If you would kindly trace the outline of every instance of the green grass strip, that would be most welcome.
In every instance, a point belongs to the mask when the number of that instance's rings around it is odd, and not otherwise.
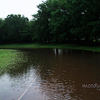
[[[12,48],[16,49],[23,48],[54,48],[67,49],[75,49],[82,50],[95,51],[100,51],[100,46],[92,47],[82,46],[74,44],[10,44],[8,45],[0,45],[0,48],[4,49],[4,48],[8,49],[7,48],[13,49]]]
[[[21,62],[22,63],[27,61],[24,61],[23,57],[24,59],[23,55],[24,54],[16,50],[8,49],[0,49],[0,74],[1,74],[8,71],[8,70],[13,69],[15,68],[14,64],[19,63]]]

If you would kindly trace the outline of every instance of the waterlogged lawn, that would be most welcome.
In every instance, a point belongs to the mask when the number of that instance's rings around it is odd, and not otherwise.
[[[23,55],[21,52],[20,52],[16,50],[8,49],[0,49],[0,74],[1,74],[5,72],[9,71],[9,69],[11,69],[15,68],[14,64],[22,62],[26,62],[22,59]],[[20,58],[20,56],[21,56],[21,57]]]
[[[17,49],[22,48],[24,49],[25,48],[31,48],[29,49],[34,48],[54,48],[67,49],[73,49],[82,50],[95,51],[99,51],[100,53],[100,46],[89,47],[87,46],[82,46],[74,44],[10,44],[6,45],[0,45],[0,48],[7,48],[5,49],[9,48],[7,49],[13,49],[11,48],[15,49],[19,48]]]

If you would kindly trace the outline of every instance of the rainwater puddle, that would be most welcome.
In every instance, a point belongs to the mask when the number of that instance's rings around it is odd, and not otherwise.
[[[18,99],[24,92],[29,86],[33,81],[32,85],[21,99],[22,100],[99,100],[100,96],[100,53],[98,52],[80,51],[76,50],[56,49],[23,49],[19,51],[22,52],[24,56],[22,57],[27,57],[27,62],[23,63],[17,68],[1,75],[0,78],[0,100],[18,100]],[[41,72],[37,78],[36,77],[41,69],[42,68]]]

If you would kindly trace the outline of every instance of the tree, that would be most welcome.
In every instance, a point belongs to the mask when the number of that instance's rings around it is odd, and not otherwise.
[[[76,0],[78,1],[72,0],[71,5],[72,5],[71,8],[70,13],[71,11],[71,20],[72,26],[71,30],[70,30],[73,35],[74,35],[76,39],[80,39],[84,38],[86,42],[87,41],[91,41],[91,40],[99,38],[100,35],[98,33],[100,32],[99,28],[100,16],[99,12],[100,8],[100,1],[96,0]]]
[[[100,16],[99,12],[100,10],[100,1],[98,0],[48,0],[44,2],[43,2],[37,6],[39,10],[38,11],[37,13],[33,15],[33,20],[29,22],[28,18],[25,17],[20,15],[14,15],[12,14],[7,16],[7,18],[5,18],[5,20],[0,19],[0,42],[5,43],[24,43],[31,42],[50,43],[62,43],[69,42],[74,40],[74,42],[76,41],[81,42],[79,41],[84,40],[86,44],[86,42],[92,42],[93,40],[97,41],[100,37]]]
[[[34,19],[33,25],[34,33],[33,32],[34,36],[33,34],[33,40],[36,39],[37,39],[38,42],[46,43],[50,41],[50,33],[48,24],[49,24],[50,15],[50,11],[48,10],[49,8],[47,2],[42,2],[44,3],[40,4],[37,6],[39,9],[37,14],[33,15]]]
[[[48,42],[51,43],[56,42],[60,41],[58,42],[64,41],[66,40],[68,32],[68,28],[67,30],[69,22],[68,19],[68,11],[66,10],[67,8],[66,3],[67,5],[67,2],[63,0],[63,3],[62,1],[54,0],[46,0],[48,1],[41,3],[43,4],[38,5],[38,7],[39,9],[37,14],[33,15],[34,19],[33,26],[34,31],[33,34],[34,34],[33,36],[33,40],[37,38],[38,41],[41,42],[46,42],[44,43]]]
[[[50,34],[51,33],[53,38],[52,41],[57,43],[58,42],[67,42],[65,41],[69,38],[69,34],[71,33],[68,32],[69,24],[69,16],[67,7],[68,3],[64,0],[62,1],[53,1],[52,6],[53,7],[51,13],[50,23],[49,24],[51,30]]]
[[[27,37],[24,35],[27,35],[27,25],[29,20],[27,20],[29,19],[24,17],[24,16],[19,15],[15,15],[11,14],[12,15],[8,15],[6,19],[5,17],[5,25],[4,23],[5,27],[6,33],[5,31],[6,37],[6,41],[10,43],[19,43],[25,39],[23,38]]]
[[[6,37],[4,33],[5,29],[4,31],[5,27],[4,29],[5,19],[4,21],[1,17],[0,22],[0,44],[3,44],[5,40]]]

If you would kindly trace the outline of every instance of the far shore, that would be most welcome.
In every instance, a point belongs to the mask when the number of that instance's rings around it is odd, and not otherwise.
[[[32,43],[34,44],[12,44],[0,45],[0,49],[26,49],[30,48],[28,49],[37,48],[53,48],[66,49],[71,49],[84,50],[92,51],[96,51],[100,52],[100,46],[97,46],[93,47],[95,46],[91,47],[87,46],[82,46],[75,44],[36,44]]]

